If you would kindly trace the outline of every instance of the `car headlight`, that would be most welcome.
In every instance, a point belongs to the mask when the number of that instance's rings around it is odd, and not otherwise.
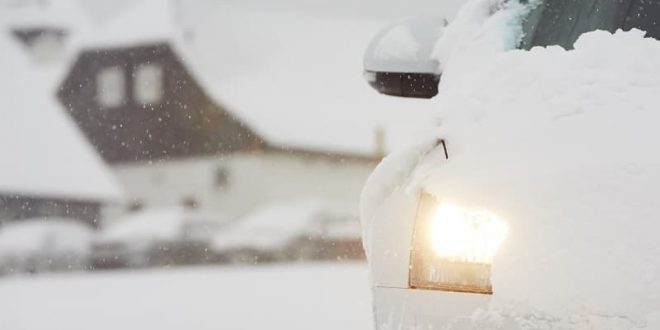
[[[491,276],[491,265],[498,248],[507,236],[508,226],[495,215],[487,211],[466,209],[444,201],[439,201],[430,194],[422,194],[417,212],[413,238],[410,263],[409,286],[412,288],[488,294],[492,294]]]

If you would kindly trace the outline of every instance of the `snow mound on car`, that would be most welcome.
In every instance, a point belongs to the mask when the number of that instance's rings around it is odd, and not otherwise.
[[[428,141],[389,156],[372,175],[362,195],[362,217],[368,253],[375,238],[369,238],[377,208],[392,189],[405,189],[411,193],[423,189],[464,206],[491,210],[507,221],[511,231],[493,263],[493,284],[495,292],[489,308],[474,315],[473,323],[504,328],[657,328],[660,309],[660,245],[657,240],[660,212],[660,153],[656,147],[660,138],[657,93],[660,89],[660,67],[653,59],[660,56],[660,41],[644,37],[642,30],[613,32],[596,31],[584,34],[570,51],[557,46],[525,50],[485,49],[477,42],[462,42],[450,51],[436,103],[442,124],[430,139],[445,138],[449,153],[448,161],[441,152],[431,152]]]

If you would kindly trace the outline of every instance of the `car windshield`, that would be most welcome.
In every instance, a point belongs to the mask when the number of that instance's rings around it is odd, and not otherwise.
[[[660,14],[660,1],[632,0],[619,1],[603,0],[576,1],[552,0],[528,1],[535,6],[524,23],[524,36],[521,44],[521,48],[528,49],[537,46],[559,45],[567,49],[573,48],[573,44],[583,33],[598,30],[603,30],[614,32],[619,29],[628,30],[635,28],[646,32],[647,36],[660,39],[660,26],[657,22],[657,18]]]

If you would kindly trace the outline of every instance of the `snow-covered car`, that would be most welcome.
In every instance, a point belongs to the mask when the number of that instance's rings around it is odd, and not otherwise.
[[[87,268],[91,242],[94,234],[94,228],[80,220],[65,218],[52,218],[27,219],[6,223],[0,228],[0,274],[31,273],[49,271],[72,270],[81,270]]]
[[[297,252],[301,258],[305,259],[326,260],[349,260],[364,259],[364,252],[362,248],[361,231],[359,217],[353,213],[330,208],[320,209],[312,219],[303,236],[298,238],[294,243],[290,244],[290,249]]]
[[[468,1],[427,53],[439,65],[434,73],[441,77],[435,102],[441,124],[416,145],[392,153],[377,167],[365,186],[361,199],[364,245],[371,270],[376,328],[382,329],[660,329],[660,243],[658,239],[660,206],[660,164],[657,95],[660,85],[660,66],[650,59],[660,56],[659,31],[660,3],[640,1],[518,1],[474,0]]]
[[[269,204],[257,209],[216,234],[213,240],[212,248],[222,260],[228,262],[249,263],[320,259],[356,259],[362,256],[360,249],[361,242],[358,218],[338,207],[316,200],[302,200]]]
[[[213,261],[213,257],[209,250],[209,240],[215,233],[229,222],[228,218],[220,214],[204,213],[183,208],[173,208],[169,209],[149,209],[141,211],[118,220],[102,229],[94,241],[92,251],[92,263],[95,268],[140,267],[163,265],[205,263]]]

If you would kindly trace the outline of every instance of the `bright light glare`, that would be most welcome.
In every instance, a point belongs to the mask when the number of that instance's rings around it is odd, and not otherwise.
[[[487,212],[466,210],[448,203],[441,203],[431,218],[432,242],[435,253],[440,257],[449,260],[491,264],[497,250],[508,234],[508,226],[497,217]]]

